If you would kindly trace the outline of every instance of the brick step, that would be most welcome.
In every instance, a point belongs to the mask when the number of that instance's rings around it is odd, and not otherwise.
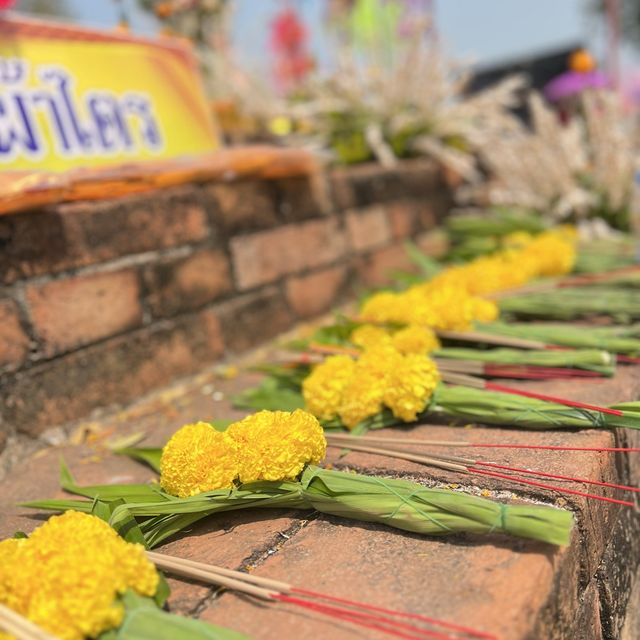
[[[352,522],[308,512],[250,510],[211,518],[195,526],[183,538],[166,543],[161,551],[289,581],[309,588],[441,618],[488,631],[508,640],[542,639],[625,640],[640,637],[640,620],[638,615],[640,547],[638,514],[612,505],[508,484],[488,478],[479,479],[361,453],[351,453],[341,459],[331,450],[328,463],[380,476],[406,477],[428,484],[453,484],[470,491],[504,500],[514,496],[573,509],[578,521],[571,545],[562,549],[500,535],[427,538],[391,530],[379,525]],[[0,485],[0,536],[5,537],[17,530],[29,531],[42,522],[34,513],[14,506],[19,501],[64,495],[57,489],[58,461],[63,456],[81,483],[107,483],[145,481],[153,475],[141,465],[101,450],[100,435],[147,432],[149,444],[161,445],[178,426],[199,419],[239,418],[244,414],[230,407],[229,396],[256,383],[259,376],[247,373],[229,381],[210,370],[146,397],[129,408],[77,426],[71,439],[80,443],[45,449],[16,467]],[[202,585],[172,579],[171,609],[225,625],[262,640],[288,638],[376,638],[375,634],[282,605],[264,606],[227,592],[222,594]],[[500,452],[490,454],[494,461],[601,480],[639,483],[640,465],[635,461],[604,453]],[[593,383],[523,383],[525,387],[585,401],[606,403],[638,397],[640,367],[623,367],[614,379]],[[616,434],[599,430],[531,432],[518,430],[476,427],[473,437],[502,442],[607,447],[615,444]],[[413,427],[402,432],[451,440],[467,434],[460,427]],[[632,446],[640,446],[640,433],[624,432],[617,437]]]

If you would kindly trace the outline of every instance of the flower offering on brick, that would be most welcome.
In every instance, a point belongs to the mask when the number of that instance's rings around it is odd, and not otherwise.
[[[154,596],[159,583],[159,576],[154,566],[146,557],[143,546],[126,542],[107,524],[96,516],[69,510],[61,516],[55,516],[33,532],[29,538],[0,541],[0,603],[27,618],[43,629],[64,640],[79,640],[96,637],[108,630],[117,628],[123,620],[124,608],[118,598],[129,589],[143,596]]]
[[[292,480],[299,476],[306,465],[321,462],[327,449],[322,427],[314,416],[299,409],[293,412],[277,411],[262,411],[230,425],[225,432],[219,432],[210,424],[203,422],[186,425],[176,432],[163,449],[160,460],[161,486],[169,494],[184,498],[219,489],[230,489],[237,485],[262,480],[275,481]]]

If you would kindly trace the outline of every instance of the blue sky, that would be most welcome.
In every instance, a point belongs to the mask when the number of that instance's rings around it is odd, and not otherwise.
[[[603,53],[603,34],[596,21],[588,16],[589,0],[435,0],[438,27],[443,41],[456,57],[464,56],[483,64],[582,40],[591,45],[596,53]],[[267,40],[266,28],[272,15],[282,4],[282,0],[233,0],[235,7],[235,39],[237,48],[245,58],[261,63]],[[111,0],[66,0],[74,13],[74,19],[84,24],[95,26],[110,27],[117,23],[118,15],[115,2]],[[130,12],[133,28],[140,33],[153,34],[157,28],[155,20],[137,9],[136,0],[124,0]],[[324,0],[292,0],[304,14],[309,24],[321,24],[324,7]],[[322,35],[319,29],[313,29],[313,49],[322,54]]]

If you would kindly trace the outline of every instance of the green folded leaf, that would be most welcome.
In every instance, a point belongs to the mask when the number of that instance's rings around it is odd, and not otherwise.
[[[413,264],[417,266],[424,278],[431,279],[441,271],[442,271],[442,265],[436,260],[422,252],[415,243],[408,241],[404,243],[404,248],[409,258]]]
[[[112,635],[102,634],[100,640],[153,640],[246,640],[247,636],[231,630],[199,620],[175,615],[160,610],[152,599],[142,597],[128,590],[123,596],[122,600],[125,607],[125,616],[121,625]]]
[[[235,422],[232,420],[219,419],[213,420],[208,422],[212,427],[218,431],[222,432],[226,430],[231,423]]]
[[[563,323],[508,323],[497,322],[475,325],[478,331],[519,338],[537,340],[551,344],[581,349],[599,349],[614,353],[630,355],[640,355],[640,342],[637,325],[605,327],[587,327]]]
[[[573,288],[565,288],[549,291],[519,295],[500,299],[499,304],[501,312],[529,317],[568,320],[595,315],[603,315],[617,318],[623,323],[628,323],[630,319],[640,318],[640,301],[625,288],[584,286]]]
[[[233,399],[233,405],[238,408],[258,410],[276,410],[293,411],[296,409],[304,407],[304,401],[300,392],[283,387],[278,384],[278,381],[272,378],[266,378],[259,386],[236,395]]]
[[[435,357],[441,358],[471,360],[495,364],[530,365],[550,367],[567,367],[593,371],[610,376],[614,374],[616,362],[614,357],[607,351],[595,349],[563,350],[529,350],[505,348],[481,349],[450,347],[444,347],[431,354]]]
[[[158,473],[160,472],[160,460],[162,452],[162,448],[154,447],[127,447],[114,450],[115,454],[127,456],[142,462]]]
[[[309,467],[303,474],[300,482],[259,482],[245,485],[237,489],[206,492],[190,498],[180,499],[160,493],[162,500],[149,503],[136,503],[127,496],[126,486],[122,486],[122,499],[116,504],[112,495],[109,505],[111,510],[110,523],[121,535],[128,535],[132,517],[143,534],[146,547],[152,548],[171,536],[178,534],[199,520],[219,512],[258,507],[269,508],[311,509],[352,519],[376,522],[400,529],[429,535],[461,532],[482,533],[498,531],[558,544],[566,544],[572,524],[571,515],[546,507],[530,507],[526,505],[505,505],[459,492],[431,489],[412,482],[379,478]],[[76,508],[72,500],[64,508]],[[46,505],[46,501],[36,504]]]

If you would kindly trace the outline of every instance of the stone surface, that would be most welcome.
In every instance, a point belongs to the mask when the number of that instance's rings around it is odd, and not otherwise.
[[[142,308],[140,304],[140,289],[137,272],[131,269],[80,276],[27,286],[25,293],[31,322],[36,335],[42,343],[42,351],[47,357],[91,343],[138,326],[142,320]]]
[[[165,317],[196,309],[219,298],[233,289],[227,257],[222,250],[201,250],[185,258],[172,259],[150,265],[144,269],[144,280],[146,292],[146,300],[153,314],[158,317]]]
[[[340,292],[346,282],[347,270],[343,267],[335,267],[304,276],[291,278],[287,281],[286,288],[287,299],[293,311],[301,318],[309,318],[327,311],[338,302]]]
[[[6,299],[0,299],[0,371],[4,368],[15,368],[22,364],[28,354],[30,344],[29,339],[21,325],[17,305],[12,300]]]
[[[231,252],[237,285],[241,291],[278,280],[282,275],[300,272],[305,269],[321,266],[335,261],[344,255],[346,242],[344,235],[339,228],[336,219],[330,219],[283,226],[273,230],[233,238],[231,242]]]

